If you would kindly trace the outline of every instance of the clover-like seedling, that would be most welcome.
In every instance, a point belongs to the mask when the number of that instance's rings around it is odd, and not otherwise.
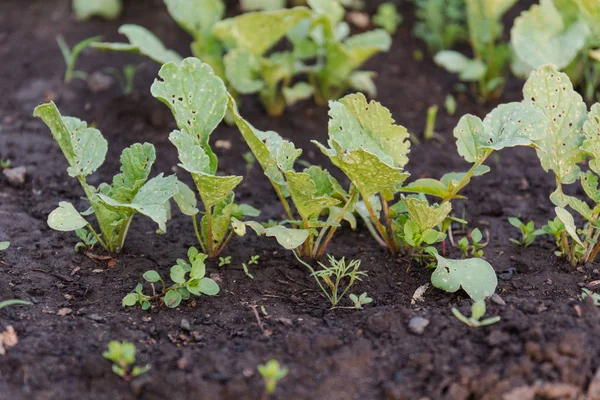
[[[386,2],[379,5],[377,12],[372,19],[374,24],[384,29],[390,34],[394,34],[397,30],[398,26],[402,23],[402,17],[399,13],[394,3]]]
[[[77,179],[81,185],[90,207],[87,211],[79,212],[70,202],[60,202],[58,208],[51,212],[48,218],[48,225],[53,229],[60,231],[75,231],[84,228],[90,231],[101,246],[110,253],[117,254],[122,250],[133,219],[136,214],[141,214],[150,218],[158,225],[159,233],[166,232],[166,223],[170,214],[169,200],[178,190],[177,178],[173,175],[165,177],[161,174],[149,180],[150,170],[156,158],[154,145],[147,143],[133,145],[123,150],[121,157],[121,172],[114,176],[111,184],[103,183],[96,187],[87,183],[87,177],[95,172],[104,162],[108,148],[108,143],[97,129],[88,126],[85,122],[73,117],[62,117],[54,102],[37,106],[33,115],[41,118],[50,129],[55,140],[59,145],[69,164],[67,171],[70,176]],[[99,234],[84,217],[94,214],[100,230]]]
[[[499,322],[501,318],[499,316],[483,319],[480,319],[484,316],[486,311],[485,300],[480,300],[474,302],[471,307],[471,317],[467,317],[462,314],[457,308],[453,307],[452,310],[453,315],[459,320],[472,328],[476,328],[491,325]]]
[[[167,287],[165,282],[157,271],[152,270],[146,271],[143,275],[144,280],[151,285],[152,295],[147,295],[143,293],[143,285],[138,283],[134,291],[125,296],[122,301],[123,306],[130,307],[139,304],[143,310],[149,310],[152,300],[162,297],[165,305],[170,308],[176,308],[181,304],[182,300],[186,300],[193,296],[207,295],[212,296],[218,294],[220,290],[219,286],[213,279],[206,277],[206,269],[205,262],[207,255],[198,251],[194,246],[188,249],[188,262],[182,259],[178,259],[175,265],[170,268],[170,279],[175,283],[171,286]],[[155,284],[161,283],[161,290],[157,292]]]
[[[267,362],[266,364],[257,366],[257,369],[263,379],[265,387],[265,394],[272,394],[276,389],[278,382],[284,378],[288,373],[288,369],[284,367],[282,368],[278,360],[272,359]]]
[[[509,240],[513,243],[523,247],[528,247],[535,241],[536,237],[542,235],[546,233],[543,229],[535,229],[534,221],[530,221],[526,224],[522,222],[519,218],[515,217],[509,217],[508,222],[513,226],[520,230],[521,236],[521,240],[510,238]]]
[[[221,256],[220,258],[219,256],[219,262],[218,266],[220,267],[225,266],[231,264],[231,256],[224,256],[226,257]]]
[[[113,372],[126,380],[130,380],[147,372],[151,367],[148,365],[142,367],[135,365],[136,361],[136,347],[134,344],[127,341],[110,341],[108,345],[108,349],[102,353],[103,357],[107,359],[113,363],[112,368]]]
[[[83,80],[87,80],[88,74],[83,71],[75,70],[75,65],[80,54],[94,43],[99,42],[102,38],[101,36],[97,36],[86,39],[80,42],[70,49],[61,35],[58,35],[56,40],[66,65],[66,69],[64,77],[64,82],[68,84],[75,78]]]
[[[88,251],[92,250],[94,246],[98,241],[92,232],[84,228],[75,230],[77,236],[81,241],[76,243],[74,247],[75,252],[82,250]]]
[[[370,303],[374,300],[372,298],[368,297],[367,292],[363,292],[360,296],[357,296],[353,293],[349,294],[349,298],[352,302],[356,310],[359,310],[363,308],[362,306]]]
[[[250,258],[249,262],[248,260],[248,265],[252,265],[253,264],[258,265],[258,261],[260,258],[260,256],[258,255],[252,255]]]
[[[478,258],[482,257],[484,253],[482,249],[487,245],[489,241],[483,242],[483,235],[479,229],[477,227],[471,231],[470,236],[471,242],[469,242],[469,237],[466,236],[460,239],[457,243],[463,257],[465,258],[469,256]]]

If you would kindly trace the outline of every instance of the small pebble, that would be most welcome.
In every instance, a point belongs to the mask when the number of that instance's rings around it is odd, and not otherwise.
[[[14,187],[18,187],[22,186],[25,182],[27,171],[26,167],[22,166],[15,168],[6,168],[2,170],[3,173],[7,179],[9,184]]]
[[[103,322],[105,319],[99,315],[97,314],[91,314],[87,316],[90,319],[96,322]]]
[[[187,319],[182,319],[180,325],[181,329],[185,331],[190,332],[192,328],[191,329],[191,325]]]
[[[93,93],[98,93],[104,91],[108,89],[113,85],[114,79],[110,76],[101,72],[94,72],[88,77],[87,82],[89,90]]]
[[[494,303],[501,306],[505,306],[506,304],[506,303],[501,297],[501,296],[496,293],[495,293],[491,296],[490,300]]]
[[[411,318],[408,323],[408,328],[410,332],[415,334],[418,335],[422,335],[424,332],[426,327],[429,325],[430,321],[428,319],[421,317],[417,316]]]
[[[592,290],[594,290],[600,288],[600,280],[595,280],[590,282],[585,286],[589,289]]]

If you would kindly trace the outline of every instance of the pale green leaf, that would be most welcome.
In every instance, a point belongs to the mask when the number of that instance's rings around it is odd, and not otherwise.
[[[258,56],[262,55],[274,45],[282,39],[288,31],[302,20],[306,18],[310,17],[310,11],[304,7],[296,7],[296,8],[273,11],[267,11],[246,13],[239,16],[221,21],[213,27],[213,35],[231,47],[249,51],[251,53]]]
[[[203,174],[191,174],[197,187],[205,207],[209,207],[214,205],[227,198],[238,184],[242,181],[243,177],[239,176],[218,176]]]
[[[307,0],[307,3],[311,8],[317,15],[321,15],[327,17],[331,24],[333,26],[341,22],[344,16],[345,11],[339,0]]]
[[[263,11],[272,11],[281,9],[286,7],[286,0],[240,0],[240,3],[243,11],[256,11],[258,10]]]
[[[469,34],[473,47],[481,51],[485,50],[485,46],[495,41],[502,33],[503,27],[501,23],[501,19],[505,12],[519,0],[466,0],[467,16],[467,20],[469,28]]]
[[[241,94],[249,94],[258,92],[263,88],[264,83],[261,79],[261,61],[258,57],[247,51],[240,49],[233,49],[224,57],[225,73],[227,79],[229,83],[235,90]]]
[[[585,246],[579,237],[575,224],[573,217],[565,208],[559,207],[555,207],[556,214],[560,220],[564,225],[566,231],[576,243],[585,248]]]
[[[374,25],[381,27],[385,30],[390,34],[394,34],[399,26],[402,22],[402,17],[399,13],[394,3],[388,2],[383,3],[378,7],[377,12],[372,18]]]
[[[288,183],[291,197],[301,217],[306,220],[317,218],[323,211],[329,207],[337,205],[341,202],[323,193],[318,193],[317,186],[308,173],[298,173],[290,171],[285,173],[286,178]]]
[[[567,67],[584,47],[586,39],[590,32],[586,24],[582,21],[576,22],[569,27],[564,24],[562,15],[552,0],[541,0],[539,5],[534,5],[515,19],[511,34],[511,44],[517,59],[529,66],[529,71],[546,64],[555,64],[559,70]]]
[[[231,224],[232,228],[237,235],[240,236],[244,236],[246,232],[246,224],[243,222],[232,216],[231,220]]]
[[[225,3],[221,0],[164,0],[170,14],[177,23],[192,36],[197,38],[203,34],[209,33],[213,26],[222,19],[225,13]]]
[[[583,134],[585,135],[585,139],[582,145],[582,150],[588,153],[592,158],[589,163],[590,167],[596,174],[600,174],[600,103],[595,103],[591,108],[588,114],[588,118],[583,125]]]
[[[77,19],[82,20],[90,19],[90,17],[97,16],[110,20],[115,19],[121,14],[122,8],[121,0],[73,0],[72,7]]]
[[[84,177],[93,173],[101,166],[104,161],[107,151],[108,145],[98,129],[87,127],[87,123],[76,118],[62,117],[54,102],[50,102],[36,107],[33,115],[42,119],[50,129],[55,140],[59,145],[70,166],[67,170],[70,176],[75,177],[79,176]]]
[[[203,294],[211,296],[217,295],[219,293],[220,289],[218,285],[213,279],[208,278],[205,278],[201,279],[199,284],[200,290]]]
[[[211,174],[211,161],[209,155],[207,155],[203,147],[197,142],[193,136],[185,132],[174,130],[169,136],[169,140],[174,144],[177,149],[180,162],[178,166],[193,174]]]
[[[594,34],[596,39],[600,39],[600,3],[596,0],[575,0],[579,7],[581,12],[582,16]]]
[[[480,80],[486,74],[487,68],[485,64],[481,60],[471,59],[456,51],[444,50],[437,53],[434,57],[435,63],[448,71],[459,75],[460,80],[468,82],[472,82]]]
[[[10,246],[10,242],[8,241],[3,241],[1,242],[0,243],[0,251],[5,251]]]
[[[560,182],[565,184],[574,183],[579,173],[580,169],[577,163],[583,160],[585,156],[580,147],[584,138],[582,127],[586,119],[587,108],[581,97],[574,89],[567,75],[558,71],[554,66],[547,65],[537,69],[532,72],[523,89],[525,101],[529,103],[543,112],[548,123],[542,138],[534,140],[538,156],[544,169],[553,171]]]
[[[306,82],[297,82],[294,86],[290,87],[283,87],[282,91],[286,104],[290,106],[293,105],[299,101],[308,99],[312,96],[314,91],[313,86]]]
[[[435,287],[451,293],[458,291],[461,287],[473,301],[480,301],[494,294],[497,284],[497,279],[496,274],[492,266],[486,261],[480,258],[476,258],[460,260],[449,260],[436,254],[437,266],[431,277],[431,282]]]
[[[177,63],[181,62],[182,58],[179,54],[174,51],[167,49],[162,41],[147,29],[141,26],[130,24],[124,24],[119,29],[119,33],[125,35],[130,43],[93,43],[91,47],[101,50],[130,52],[143,55],[148,57],[159,64],[165,64],[169,62],[173,62]]]
[[[600,191],[598,187],[599,181],[598,176],[593,174],[591,171],[588,171],[584,174],[580,175],[580,179],[581,185],[585,192],[588,197],[597,204],[600,204]]]
[[[226,194],[222,200],[216,203],[212,211],[212,244],[213,248],[218,248],[223,241],[231,226],[232,217],[234,205],[233,201],[235,197],[231,191]],[[205,215],[202,219],[201,223],[202,225],[202,235],[208,244],[209,240],[208,235],[209,229],[207,216]]]
[[[245,224],[250,226],[257,234],[263,236],[274,237],[281,246],[288,250],[292,250],[303,244],[309,236],[309,230],[303,229],[293,229],[282,226],[276,226],[268,228],[265,228],[257,222],[249,221]]]
[[[374,80],[376,73],[371,71],[355,71],[349,76],[348,80],[351,88],[357,91],[367,94],[369,97],[374,98],[377,96],[377,89]]]
[[[88,225],[88,223],[80,214],[70,202],[60,202],[58,208],[57,208],[49,214],[47,221],[49,227],[55,230],[62,231],[74,231],[82,228]]]
[[[177,183],[178,191],[174,194],[173,198],[177,204],[181,212],[185,215],[192,216],[196,215],[199,211],[197,207],[197,202],[196,197],[193,191],[184,183],[178,180]]]
[[[170,63],[163,65],[159,72],[160,80],[155,80],[151,88],[152,95],[167,105],[173,113],[179,129],[195,136],[199,144],[207,151],[209,136],[225,115],[228,102],[227,91],[222,80],[215,75],[211,67],[195,58],[185,58],[180,65]]]
[[[156,158],[155,149],[153,145],[149,143],[141,144],[137,143],[123,150],[120,159],[122,165],[121,172],[113,177],[113,182],[111,186],[111,197],[116,200],[122,202],[130,202],[147,180],[149,176],[151,168]]]
[[[410,197],[412,198],[404,198],[403,200],[410,218],[418,225],[420,232],[424,232],[425,230],[435,228],[444,221],[451,211],[452,208],[450,202],[445,203],[438,207],[429,205],[427,201]]]

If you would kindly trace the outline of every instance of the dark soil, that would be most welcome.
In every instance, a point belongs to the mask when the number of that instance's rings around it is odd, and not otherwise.
[[[47,215],[64,199],[84,208],[78,183],[67,176],[65,160],[44,124],[30,116],[35,105],[53,98],[63,113],[95,123],[109,141],[109,158],[91,183],[110,180],[118,168],[118,153],[133,142],[154,142],[159,158],[153,171],[170,173],[177,163],[176,152],[166,138],[175,125],[169,111],[148,93],[158,66],[133,55],[90,52],[82,57],[78,68],[91,72],[128,63],[146,63],[136,80],[135,95],[124,97],[117,85],[94,94],[82,80],[66,86],[62,81],[64,65],[54,37],[61,33],[70,45],[98,33],[117,41],[117,26],[126,22],[148,26],[171,47],[188,55],[189,38],[173,23],[159,0],[126,1],[125,14],[117,21],[74,22],[66,0],[25,1],[1,0],[0,17],[0,158],[28,167],[28,179],[23,187],[12,187],[0,174],[0,239],[13,242],[0,265],[0,299],[18,298],[30,300],[34,305],[9,307],[0,311],[0,331],[12,324],[20,342],[0,358],[0,399],[261,399],[264,387],[255,366],[273,358],[290,368],[273,399],[480,399],[582,398],[589,389],[591,399],[598,382],[593,380],[600,361],[600,317],[596,308],[578,299],[582,286],[599,277],[596,264],[576,270],[553,256],[551,241],[542,238],[525,250],[508,243],[517,233],[506,220],[514,214],[543,225],[554,214],[548,196],[553,189],[551,178],[541,169],[531,149],[506,150],[489,163],[493,172],[472,182],[465,192],[469,199],[455,205],[454,214],[489,232],[490,240],[484,255],[498,272],[512,270],[497,287],[505,305],[489,302],[488,313],[503,318],[498,324],[478,329],[469,328],[453,317],[449,309],[456,305],[466,314],[470,303],[463,293],[450,295],[428,288],[421,303],[410,304],[415,289],[429,281],[430,271],[393,256],[377,246],[365,229],[341,231],[329,249],[333,255],[360,259],[369,276],[353,290],[358,293],[365,291],[375,300],[362,311],[331,309],[305,270],[273,241],[248,235],[230,244],[231,265],[221,268],[211,261],[209,272],[221,280],[222,293],[171,309],[158,304],[149,312],[121,307],[121,298],[134,288],[144,271],[155,268],[166,275],[171,265],[196,243],[190,220],[176,211],[165,235],[159,236],[150,220],[136,218],[116,267],[73,252],[74,234],[54,232],[46,226]],[[396,1],[407,20],[395,36],[392,52],[375,58],[368,66],[378,72],[379,101],[390,108],[396,120],[420,137],[428,105],[442,103],[457,81],[428,60],[415,62],[412,52],[425,46],[411,36],[412,3]],[[304,148],[307,161],[329,165],[309,141],[326,139],[327,110],[308,102],[295,106],[279,119],[268,119],[255,99],[246,100],[241,111],[259,128],[275,130]],[[464,170],[469,166],[457,155],[451,132],[460,115],[470,112],[483,117],[494,105],[478,106],[468,95],[461,95],[456,117],[441,111],[436,129],[446,141],[413,146],[409,168],[414,178]],[[129,383],[116,376],[101,355],[110,340],[125,340],[136,343],[139,363],[153,366],[149,373]],[[255,166],[237,192],[239,200],[263,209],[263,218],[279,218],[282,210],[263,173]],[[248,150],[235,129],[221,125],[212,138],[232,141],[232,150],[218,149],[222,172],[246,174],[241,154]],[[409,332],[407,322],[414,315],[430,320],[422,336]],[[502,102],[520,99],[521,81],[510,80]],[[254,279],[246,277],[240,265],[254,255],[260,255],[259,265],[249,267]],[[269,316],[261,315],[264,332],[257,322],[252,306],[264,306]],[[56,312],[67,307],[71,313],[60,317]]]

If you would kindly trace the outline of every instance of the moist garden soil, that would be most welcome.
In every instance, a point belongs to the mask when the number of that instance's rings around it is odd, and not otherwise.
[[[526,250],[511,244],[508,239],[517,235],[506,219],[514,214],[543,225],[554,214],[548,196],[554,188],[552,178],[542,170],[532,149],[506,150],[489,162],[492,172],[475,180],[463,191],[468,200],[455,203],[453,215],[467,219],[470,227],[490,232],[485,257],[500,275],[498,292],[503,301],[488,302],[488,314],[502,317],[498,324],[474,330],[455,319],[449,310],[454,306],[468,314],[469,302],[464,292],[450,295],[430,287],[419,302],[410,303],[416,289],[429,281],[431,272],[379,247],[364,228],[340,231],[329,250],[334,256],[360,259],[368,277],[353,288],[354,293],[366,292],[375,300],[363,310],[331,309],[305,268],[271,239],[259,239],[251,234],[234,240],[226,250],[233,263],[221,268],[211,261],[209,272],[221,285],[218,297],[205,296],[171,310],[158,303],[149,311],[121,307],[121,299],[134,288],[144,271],[154,268],[167,277],[170,266],[196,243],[190,219],[175,210],[166,235],[157,235],[151,220],[135,218],[125,249],[114,266],[74,252],[75,235],[53,231],[46,224],[47,215],[64,199],[84,210],[83,193],[76,180],[67,177],[65,160],[44,124],[31,116],[34,106],[53,99],[63,113],[95,123],[109,141],[108,161],[89,182],[109,181],[119,168],[118,154],[131,143],[148,141],[156,145],[158,158],[153,173],[175,171],[185,181],[188,174],[176,168],[177,154],[167,138],[175,123],[167,108],[150,95],[149,88],[159,67],[135,55],[89,52],[80,59],[79,68],[92,73],[107,67],[143,62],[132,96],[124,96],[117,85],[95,92],[84,82],[62,83],[64,65],[54,37],[61,33],[70,45],[99,33],[109,40],[121,40],[116,29],[125,22],[147,26],[179,53],[188,54],[189,37],[172,22],[160,0],[125,1],[125,12],[118,21],[74,22],[67,0],[1,0],[0,13],[0,158],[11,158],[13,166],[27,166],[26,184],[15,188],[0,174],[0,239],[12,242],[0,265],[0,299],[20,298],[32,301],[32,306],[14,306],[0,310],[0,331],[12,324],[20,342],[0,358],[0,399],[263,399],[263,384],[255,366],[274,358],[290,369],[288,375],[279,385],[273,399],[476,399],[597,398],[598,382],[594,378],[600,362],[600,314],[592,304],[579,302],[580,288],[599,278],[596,263],[575,269],[553,256],[553,243],[542,236]],[[395,37],[391,52],[375,57],[367,66],[377,72],[378,100],[391,109],[396,120],[420,138],[428,105],[442,103],[457,81],[433,64],[429,57],[417,62],[412,54],[425,46],[411,35],[413,9],[410,2],[396,2],[406,19]],[[256,99],[249,98],[242,105],[242,113],[260,129],[273,129],[303,148],[305,161],[323,164],[339,176],[309,140],[327,140],[327,110],[307,101],[291,108],[279,119],[268,119]],[[479,106],[469,95],[460,94],[456,116],[440,111],[436,129],[444,141],[412,146],[408,168],[414,178],[466,170],[469,166],[458,156],[451,132],[461,114],[472,113],[482,117],[495,105]],[[221,125],[212,139],[229,141],[231,148],[217,147],[222,173],[246,175],[237,191],[238,199],[263,210],[262,219],[281,218],[282,211],[268,181],[256,165],[248,172],[241,155],[248,150],[236,129]],[[129,340],[137,345],[139,365],[151,364],[151,371],[129,383],[114,374],[101,354],[110,340]],[[520,100],[522,82],[511,78],[501,101]],[[430,321],[420,335],[408,329],[408,321],[417,315]],[[250,265],[251,280],[240,266],[253,255],[260,255],[259,265]],[[370,12],[380,1],[369,1]]]

